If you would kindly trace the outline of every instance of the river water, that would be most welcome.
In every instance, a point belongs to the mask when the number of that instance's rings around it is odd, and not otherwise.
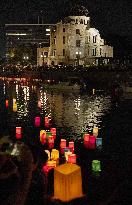
[[[39,132],[40,130],[44,128],[44,117],[47,116],[51,119],[52,123],[57,129],[57,135],[68,140],[73,140],[76,142],[75,146],[78,158],[78,163],[82,167],[83,183],[83,187],[85,194],[88,194],[88,198],[93,202],[103,201],[105,199],[109,198],[113,191],[121,182],[127,176],[130,171],[131,147],[131,140],[130,136],[132,132],[131,123],[132,105],[131,101],[127,102],[123,101],[119,106],[112,105],[110,96],[106,92],[95,90],[95,95],[90,92],[81,93],[57,92],[46,91],[43,84],[38,82],[38,80],[31,82],[22,77],[22,79],[2,78],[0,81],[0,135],[3,136],[7,135],[14,139],[15,137],[15,126],[22,126],[22,134],[25,139],[25,142],[30,140],[31,144],[33,140]],[[83,145],[82,133],[87,132],[92,133],[93,126],[99,128],[99,137],[103,139],[103,149],[100,151],[88,151]],[[97,159],[101,161],[102,165],[101,172],[99,176],[91,174],[91,162],[93,159]],[[36,130],[34,123],[35,116],[40,116],[41,120],[40,128]],[[17,110],[13,112],[13,99],[15,99],[17,103]],[[6,104],[6,100],[8,100],[8,105]]]

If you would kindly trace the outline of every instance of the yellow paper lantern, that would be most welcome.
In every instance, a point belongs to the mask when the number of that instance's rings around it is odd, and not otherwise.
[[[60,159],[59,158],[59,151],[56,149],[52,149],[51,155],[51,159],[54,160]]]
[[[98,135],[98,127],[94,127],[93,130],[93,134],[96,138]]]
[[[77,164],[73,164],[65,163],[67,164],[60,165],[54,169],[54,198],[57,199],[58,199],[64,202],[67,202],[73,199],[78,198],[83,196],[82,189],[82,183],[81,170],[80,166],[76,165]]]
[[[13,111],[16,112],[17,110],[17,103],[13,103]]]
[[[56,166],[56,161],[52,160],[48,161],[47,161],[46,165],[49,166],[57,167]]]
[[[68,155],[71,155],[73,153],[69,151],[64,153],[66,154],[65,155],[66,161],[68,161]]]

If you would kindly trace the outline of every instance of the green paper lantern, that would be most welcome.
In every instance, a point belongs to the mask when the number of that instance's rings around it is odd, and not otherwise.
[[[92,163],[92,170],[95,172],[100,172],[101,170],[101,162],[98,160],[93,160]]]

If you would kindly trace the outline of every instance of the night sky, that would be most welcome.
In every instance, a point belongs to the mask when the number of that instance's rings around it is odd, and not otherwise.
[[[128,45],[132,45],[131,39],[132,31],[132,1],[130,0],[81,0],[25,0],[0,0],[0,17],[1,31],[2,31],[5,23],[37,23],[37,19],[38,15],[42,15],[45,23],[55,23],[64,17],[68,15],[71,8],[77,4],[84,6],[88,9],[91,20],[92,27],[94,27],[100,31],[101,35],[105,36],[112,39],[113,36],[121,36],[120,42],[125,37]],[[0,44],[1,50],[3,50],[4,44],[4,36],[2,35]]]

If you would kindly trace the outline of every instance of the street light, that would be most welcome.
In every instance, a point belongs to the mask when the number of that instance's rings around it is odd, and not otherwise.
[[[81,51],[76,51],[77,63],[78,67],[79,66],[79,62],[81,53]]]

